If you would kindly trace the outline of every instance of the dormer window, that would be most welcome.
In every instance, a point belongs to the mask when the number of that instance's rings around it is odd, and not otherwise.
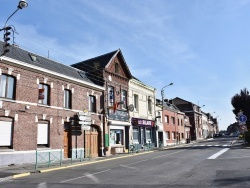
[[[32,61],[34,62],[38,62],[37,55],[30,53],[29,54],[29,55]]]
[[[115,73],[119,74],[119,64],[117,63],[115,63]]]

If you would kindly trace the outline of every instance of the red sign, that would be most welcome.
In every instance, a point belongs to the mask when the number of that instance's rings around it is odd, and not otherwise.
[[[44,89],[39,89],[39,95],[38,99],[40,100],[44,99]]]

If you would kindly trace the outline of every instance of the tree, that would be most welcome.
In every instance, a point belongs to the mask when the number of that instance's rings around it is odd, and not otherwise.
[[[243,111],[243,114],[247,117],[247,121],[246,124],[249,131],[250,119],[250,99],[249,90],[248,92],[247,88],[245,88],[241,90],[239,94],[234,95],[231,100],[231,103],[234,108],[233,110],[232,110],[236,117],[237,117],[239,112],[242,111]]]

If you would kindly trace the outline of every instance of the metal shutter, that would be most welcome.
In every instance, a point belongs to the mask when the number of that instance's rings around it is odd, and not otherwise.
[[[37,144],[48,144],[48,124],[38,124],[37,140]]]
[[[0,146],[11,146],[12,132],[12,122],[0,121]]]

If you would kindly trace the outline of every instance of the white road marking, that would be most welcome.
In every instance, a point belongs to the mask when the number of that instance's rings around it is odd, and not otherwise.
[[[47,188],[47,183],[45,182],[43,182],[37,185],[39,186],[36,188]]]
[[[137,168],[126,165],[122,165],[122,164],[119,166],[131,169],[135,169]]]
[[[91,174],[89,174],[82,176],[70,179],[62,181],[59,183],[63,183],[74,180],[86,177],[90,177],[92,175],[99,174],[107,171],[110,171],[112,169],[108,169],[103,171],[102,171]],[[92,177],[93,177],[94,176],[92,176]]]
[[[224,149],[216,153],[208,158],[206,159],[215,159],[219,156],[231,148],[224,148]]]

